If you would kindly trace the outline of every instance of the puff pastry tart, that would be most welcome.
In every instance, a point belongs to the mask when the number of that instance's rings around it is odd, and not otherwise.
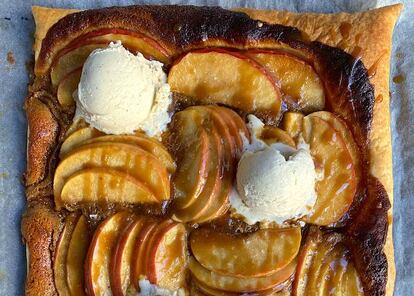
[[[364,295],[369,296],[392,295],[395,275],[392,242],[392,188],[388,82],[392,29],[402,6],[396,5],[360,13],[326,15],[254,10],[227,10],[216,7],[168,6],[130,6],[81,11],[32,7],[36,26],[34,49],[35,59],[34,73],[25,104],[28,121],[28,146],[27,169],[24,176],[28,206],[22,220],[22,233],[27,249],[26,295]]]

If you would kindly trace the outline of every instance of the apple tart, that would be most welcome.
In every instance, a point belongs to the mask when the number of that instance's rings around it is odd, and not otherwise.
[[[216,7],[170,6],[141,6],[115,7],[83,11],[32,7],[36,26],[34,49],[35,62],[33,75],[25,105],[28,122],[27,168],[24,177],[28,207],[22,219],[22,235],[27,248],[26,295],[364,295],[369,296],[392,295],[395,276],[392,242],[392,188],[388,82],[392,29],[402,6],[397,5],[360,13],[328,15],[252,10],[231,11]],[[147,92],[152,100],[162,102],[161,89],[169,100],[157,111],[137,95]],[[144,108],[156,114],[136,122]],[[149,122],[163,128],[158,134],[150,133]],[[136,123],[133,132],[122,130],[127,121]],[[131,96],[142,105],[136,106],[123,99]],[[148,91],[140,82],[158,85]],[[123,113],[115,114],[115,109],[123,107]],[[89,99],[98,97],[98,106]],[[110,126],[121,127],[112,133]],[[97,123],[105,121],[105,129]]]

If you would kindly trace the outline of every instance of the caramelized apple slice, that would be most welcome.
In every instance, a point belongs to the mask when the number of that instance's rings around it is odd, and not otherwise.
[[[178,170],[174,177],[173,181],[175,201],[174,206],[180,209],[185,209],[195,202],[201,193],[207,181],[209,162],[211,158],[211,152],[209,147],[210,143],[210,139],[205,130],[202,127],[194,137],[195,141],[193,141],[188,145],[184,151],[184,155],[179,164]]]
[[[78,295],[80,296],[85,295],[84,272],[84,264],[86,257],[90,241],[90,236],[89,232],[88,225],[86,218],[82,215],[78,220],[75,227],[68,247],[66,267],[67,271],[67,281],[70,291],[70,295]]]
[[[337,294],[343,296],[349,295],[362,296],[364,295],[364,293],[361,280],[352,262],[350,262],[347,266],[346,270],[342,278],[341,277],[340,288],[340,293]]]
[[[57,98],[60,104],[64,107],[69,107],[75,105],[75,100],[74,102],[73,95],[74,91],[78,88],[79,81],[81,76],[82,68],[76,68],[76,69],[68,73],[59,83],[57,90]]]
[[[98,42],[96,43],[104,42],[109,43],[112,41],[121,41],[124,47],[129,48],[133,53],[140,52],[147,58],[151,59],[155,59],[163,63],[168,63],[169,59],[167,51],[157,42],[146,35],[135,32],[119,29],[108,29],[104,30],[101,30],[97,32],[92,32],[82,38],[86,38],[90,42]]]
[[[82,67],[87,58],[94,49],[106,47],[108,45],[105,43],[93,43],[91,44],[86,44],[72,49],[68,49],[65,53],[58,57],[57,57],[52,66],[50,74],[51,78],[52,85],[56,88],[58,85],[66,75],[71,72]]]
[[[70,295],[70,291],[67,282],[67,278],[66,261],[68,249],[73,230],[79,217],[75,214],[72,214],[67,217],[65,221],[65,225],[61,233],[56,246],[53,265],[53,269],[56,288],[60,295]]]
[[[220,138],[216,130],[214,128],[208,132],[210,140],[210,160],[208,164],[208,168],[207,181],[198,197],[189,207],[182,209],[175,207],[173,211],[173,219],[179,222],[190,222],[188,221],[196,222],[212,204],[218,196],[220,194],[222,182],[221,175],[221,166],[223,159],[223,149]]]
[[[355,195],[356,187],[355,172],[353,162],[341,135],[325,121],[315,116],[309,116],[304,118],[304,126],[303,135],[306,142],[310,144],[310,150],[314,160],[316,168],[322,169],[323,173],[323,178],[316,183],[316,187],[317,199],[311,216],[304,219],[309,223],[320,225],[328,225],[337,221],[345,214],[351,205]]]
[[[247,55],[251,57],[267,68],[277,79],[280,83],[284,101],[291,105],[291,108],[307,113],[322,110],[324,109],[325,101],[324,88],[322,83],[312,66],[292,55],[270,51],[248,51]]]
[[[152,155],[144,150],[132,145],[120,143],[94,143],[82,146],[74,150],[62,160],[56,169],[54,180],[54,192],[56,207],[59,209],[64,203],[61,197],[62,189],[66,179],[75,173],[82,170],[87,166],[93,168],[105,168],[118,170],[128,174],[147,185],[159,201],[169,199],[170,195],[169,191],[170,187],[168,173],[165,167]]]
[[[115,247],[112,253],[110,268],[110,279],[112,292],[114,296],[118,296],[127,295],[127,291],[130,285],[130,278],[132,259],[133,252],[135,251],[134,246],[137,238],[140,232],[143,227],[145,222],[145,218],[136,218],[122,231]]]
[[[333,127],[341,136],[352,159],[353,165],[355,169],[356,179],[356,184],[359,181],[361,172],[358,168],[360,167],[359,153],[359,149],[353,137],[352,133],[345,122],[333,113],[326,111],[321,111],[319,112],[315,112],[309,115],[310,117],[314,116],[320,118],[325,121]]]
[[[173,173],[176,169],[174,161],[171,156],[167,149],[163,145],[163,144],[141,133],[137,133],[133,136],[125,135],[109,135],[97,137],[87,140],[84,144],[104,142],[123,143],[128,144],[135,145],[149,152],[162,162],[169,172]]]
[[[240,296],[240,293],[234,292],[224,291],[211,288],[202,283],[193,277],[192,276],[191,281],[194,290],[196,290],[203,295],[212,296]],[[260,291],[256,291],[248,294],[248,295],[261,296],[289,296],[290,292],[286,290],[290,283],[290,279],[280,284],[267,290]],[[285,289],[286,293],[283,292],[282,289]],[[190,293],[193,295],[200,295],[198,294]]]
[[[106,135],[92,127],[87,127],[77,131],[66,138],[61,147],[60,156],[62,159],[67,153],[81,145],[100,142],[109,142],[130,144],[135,145],[151,153],[163,163],[172,174],[175,170],[175,163],[168,151],[162,143],[141,133],[137,133],[133,135]]]
[[[225,165],[233,165],[233,163],[229,163],[234,161],[236,157],[237,152],[236,141],[236,137],[238,137],[238,133],[231,133],[231,127],[228,121],[228,117],[226,115],[222,116],[224,112],[220,112],[221,107],[213,106],[204,106],[194,107],[196,108],[204,113],[204,117],[209,118],[213,121],[213,123],[217,129],[220,136],[223,139],[224,149],[228,152],[225,161],[230,162]]]
[[[196,98],[199,103],[222,103],[229,106],[237,108],[249,113],[264,112],[271,114],[273,118],[278,118],[281,107],[281,95],[271,75],[259,64],[253,60],[239,53],[218,49],[207,49],[188,53],[177,62],[171,69],[168,76],[168,81],[173,91],[187,95]]]
[[[303,127],[303,120],[304,116],[302,113],[296,112],[285,112],[283,116],[282,123],[282,129],[286,131],[293,139],[297,139],[300,134],[302,133]]]
[[[149,243],[146,264],[146,274],[149,281],[163,288],[171,290],[177,290],[185,285],[185,270],[187,266],[186,230],[184,225],[180,223],[167,223],[163,228],[161,224]]]
[[[142,203],[157,203],[158,201],[154,194],[145,184],[125,173],[116,170],[105,168],[93,168],[91,169],[84,169],[75,173],[67,179],[62,189],[61,196],[61,200],[70,207],[71,204],[94,203],[100,204],[117,203],[133,204]]]
[[[262,131],[260,135],[260,137],[266,144],[270,145],[276,143],[282,143],[290,146],[295,148],[296,147],[295,142],[291,136],[285,131],[276,127],[265,126]]]
[[[78,129],[69,134],[63,142],[60,149],[60,155],[59,155],[61,159],[65,157],[68,153],[82,144],[89,139],[104,135],[104,133],[94,128],[87,126]]]
[[[148,243],[153,234],[157,227],[158,223],[153,221],[148,221],[143,227],[138,235],[134,245],[134,253],[132,257],[131,274],[131,280],[134,287],[136,291],[140,291],[139,284],[139,280],[146,275],[145,259],[148,254]]]
[[[294,228],[278,229],[263,229],[251,234],[246,234],[235,236],[219,232],[209,228],[202,228],[192,232],[190,238],[190,245],[193,255],[202,266],[214,272],[226,275],[241,277],[259,277],[268,275],[287,266],[296,256],[299,250],[301,239],[301,231],[299,227]]]
[[[331,295],[364,295],[359,294],[362,290],[359,279],[352,262],[350,254],[345,245],[343,236],[338,233],[330,232],[324,233],[316,227],[311,227],[309,231],[304,245],[300,253],[298,260],[299,260],[293,288],[293,295],[297,296],[316,295],[326,296]],[[351,275],[351,283],[347,283],[347,275]],[[360,286],[356,290],[354,286]]]
[[[223,117],[227,118],[227,122],[232,134],[235,138],[237,145],[238,149],[238,153],[242,153],[244,143],[243,142],[243,137],[244,137],[248,140],[250,140],[250,135],[244,120],[234,111],[228,108],[222,107],[221,107],[217,109]]]
[[[96,296],[101,295],[108,295],[111,289],[110,282],[110,261],[112,252],[117,242],[122,229],[128,224],[132,216],[129,212],[118,212],[105,220],[99,225],[94,234],[88,252],[85,267],[85,278],[87,294]]]
[[[261,277],[242,278],[223,275],[207,270],[194,259],[190,257],[189,264],[189,268],[193,277],[205,285],[214,289],[231,292],[245,293],[263,291],[271,288],[275,288],[289,279],[295,271],[296,265],[296,261],[292,262],[284,268],[274,273],[267,276]]]

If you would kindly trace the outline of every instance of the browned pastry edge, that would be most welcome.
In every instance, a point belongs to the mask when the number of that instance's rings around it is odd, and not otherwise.
[[[212,8],[146,6],[125,7],[86,11],[70,15],[62,19],[49,30],[43,42],[36,65],[35,72],[37,76],[32,88],[36,92],[43,89],[49,90],[46,77],[54,54],[78,36],[80,32],[84,33],[104,27],[130,29],[148,34],[169,50],[173,57],[185,51],[195,48],[214,46],[238,48],[294,48],[296,53],[313,62],[315,68],[324,81],[330,110],[344,117],[350,125],[363,153],[363,158],[367,177],[369,164],[367,155],[368,145],[368,135],[372,118],[372,110],[374,103],[373,89],[369,82],[367,72],[361,61],[356,59],[340,50],[315,42],[310,43],[303,40],[300,33],[297,29],[276,25],[270,25],[252,20],[243,14],[230,12],[219,8]],[[364,280],[367,291],[377,291],[378,295],[385,295],[385,284],[384,277],[378,276],[382,281]],[[372,257],[375,262],[381,262],[387,259],[382,251],[383,242],[380,246],[381,252]],[[376,225],[387,225],[387,217],[378,216]],[[359,272],[368,275],[370,271],[363,265],[357,266]],[[30,156],[50,155],[54,153],[43,153],[41,146],[38,151]],[[371,233],[383,232],[385,229],[372,229]],[[370,276],[374,280],[376,275]],[[381,194],[387,194],[384,190]]]
[[[26,278],[25,289],[26,295],[31,295],[35,296],[42,295],[57,295],[54,281],[53,270],[53,259],[55,247],[62,227],[62,222],[57,212],[53,210],[51,200],[30,203],[25,213],[22,218],[21,226],[23,239],[26,245],[27,267],[28,273]]]

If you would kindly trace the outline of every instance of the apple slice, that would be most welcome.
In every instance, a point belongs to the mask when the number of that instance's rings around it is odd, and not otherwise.
[[[82,215],[77,221],[76,225],[73,231],[70,242],[68,248],[66,264],[67,276],[67,281],[70,292],[70,295],[78,295],[80,296],[85,295],[84,270],[84,265],[90,241],[90,236],[88,227],[88,223],[85,217]]]
[[[341,280],[340,285],[340,295],[346,296],[347,295],[363,296],[365,294],[364,293],[361,280],[352,262],[350,262],[347,266],[346,270]]]
[[[115,142],[135,145],[151,153],[163,163],[172,174],[175,171],[176,167],[173,159],[168,151],[162,143],[141,133],[137,133],[133,135],[106,135],[103,133],[92,127],[85,127],[69,135],[62,144],[60,152],[60,157],[62,158],[72,150],[82,145],[100,142]]]
[[[110,279],[112,292],[114,296],[120,296],[127,295],[127,291],[130,285],[130,277],[132,261],[132,256],[135,250],[134,247],[137,238],[143,227],[145,222],[145,218],[136,218],[123,230],[113,251],[112,254],[110,269]]]
[[[198,220],[211,205],[212,207],[212,202],[217,198],[220,193],[222,183],[221,174],[223,159],[223,149],[220,137],[215,129],[211,129],[208,133],[210,138],[210,152],[211,156],[208,165],[208,170],[207,181],[197,199],[188,207],[182,209],[175,207],[173,210],[173,219],[179,222],[193,222],[197,223]]]
[[[121,230],[132,220],[132,214],[125,211],[123,212],[119,212],[109,217],[99,225],[94,234],[88,252],[85,267],[85,279],[87,294],[96,296],[101,295],[111,295],[110,276],[110,261],[112,252],[118,240]]]
[[[68,128],[65,133],[65,138],[67,138],[75,132],[78,131],[78,130],[89,126],[87,122],[84,119],[80,118],[76,118],[78,119],[74,119],[72,123]]]
[[[207,181],[209,163],[211,156],[211,152],[209,147],[210,143],[210,139],[205,130],[201,128],[198,133],[194,135],[194,141],[187,145],[184,154],[184,156],[179,163],[178,170],[173,179],[174,193],[175,200],[174,201],[174,207],[181,209],[185,209],[195,202],[201,193]]]
[[[102,29],[97,31],[89,33],[81,37],[91,42],[104,42],[108,43],[112,41],[121,41],[124,47],[129,48],[133,52],[139,52],[143,54],[146,58],[155,59],[163,63],[169,63],[169,56],[167,50],[163,48],[160,44],[153,39],[141,33],[120,29]]]
[[[266,144],[270,145],[276,143],[282,143],[290,146],[294,148],[296,147],[295,142],[291,136],[285,131],[276,127],[265,126],[262,131],[260,135],[260,137]]]
[[[211,288],[202,283],[193,277],[192,276],[191,281],[193,289],[198,291],[200,293],[204,293],[201,295],[214,296],[240,296],[240,293],[234,292],[223,291]],[[256,291],[247,295],[262,296],[289,296],[290,292],[286,291],[291,281],[288,280],[280,284],[267,290],[260,291]],[[281,292],[284,288],[287,293]],[[193,295],[193,293],[190,294]]]
[[[71,214],[66,218],[64,227],[59,237],[55,251],[53,265],[53,269],[56,288],[60,295],[70,295],[69,288],[67,282],[66,260],[67,256],[68,248],[72,234],[79,216],[76,214]]]
[[[74,150],[61,161],[56,169],[54,179],[54,193],[56,206],[59,210],[64,203],[61,198],[62,189],[66,179],[75,173],[87,167],[92,168],[102,168],[115,169],[128,174],[147,185],[159,201],[169,199],[170,195],[170,188],[168,172],[158,159],[146,151],[138,147],[132,145],[120,143],[94,143],[82,146]]]
[[[162,143],[150,138],[145,135],[141,133],[137,133],[134,135],[107,135],[103,136],[95,137],[84,142],[83,144],[86,144],[102,142],[106,142],[123,143],[128,144],[135,145],[147,151],[153,155],[162,162],[163,165],[167,168],[169,172],[173,173],[176,169],[174,161],[168,151]]]
[[[199,104],[221,103],[244,111],[248,113],[262,112],[266,112],[270,114],[275,118],[279,117],[281,106],[281,95],[276,83],[270,74],[259,64],[253,60],[239,53],[221,49],[206,49],[189,52],[173,65],[168,76],[168,83],[170,84],[172,91],[180,93],[196,98]]]
[[[308,116],[304,118],[303,135],[305,140],[310,146],[310,150],[314,160],[316,168],[321,168],[323,172],[323,178],[316,183],[316,187],[317,199],[311,217],[305,217],[306,222],[319,225],[328,225],[337,221],[347,212],[353,201],[356,190],[355,169],[349,152],[341,135],[325,121],[315,116]]]
[[[76,68],[76,69],[68,73],[59,83],[57,90],[57,98],[60,104],[64,107],[69,107],[75,105],[75,100],[74,102],[73,95],[74,91],[78,88],[79,81],[81,76],[82,68]]]
[[[223,112],[219,111],[221,107],[214,106],[208,105],[210,106],[203,106],[195,107],[200,111],[204,111],[204,116],[209,118],[213,120],[214,124],[217,129],[220,136],[222,138],[225,150],[229,152],[225,160],[227,166],[234,165],[233,163],[236,157],[236,149],[237,151],[236,142],[236,135],[231,133],[231,128],[228,123],[226,115],[222,116]]]
[[[303,127],[303,120],[304,116],[302,113],[296,112],[290,112],[290,111],[284,113],[282,121],[282,129],[286,131],[293,139],[297,139],[300,134],[302,133]]]
[[[333,127],[341,136],[352,159],[353,165],[355,169],[356,179],[356,183],[358,183],[361,177],[360,164],[360,154],[358,146],[355,141],[353,136],[345,121],[344,121],[334,114],[330,112],[326,111],[318,111],[320,112],[315,112],[309,115],[310,117],[314,116],[320,118],[325,121]]]
[[[275,288],[290,279],[296,268],[296,261],[292,262],[284,268],[274,273],[267,276],[261,277],[242,278],[222,275],[206,269],[194,259],[190,257],[189,262],[189,268],[193,277],[205,285],[214,289],[231,292],[246,293],[263,291],[271,288]]]
[[[228,120],[226,120],[231,130],[231,132],[235,138],[238,149],[238,150],[239,155],[243,150],[243,146],[244,144],[243,139],[244,136],[246,140],[250,140],[250,136],[249,131],[244,120],[234,111],[228,108],[222,107],[221,107],[217,109],[223,117],[227,119]]]
[[[291,105],[291,109],[296,109],[302,112],[308,113],[324,109],[325,103],[324,87],[319,77],[311,65],[290,54],[265,50],[252,50],[247,51],[247,55],[255,60],[265,67],[279,80],[284,101]]]
[[[184,225],[180,223],[170,223],[163,227],[159,227],[157,232],[149,243],[148,253],[146,266],[148,280],[152,283],[156,284],[162,288],[173,290],[177,290],[185,285],[185,271],[187,267],[187,256],[186,237],[187,239],[186,229]]]
[[[60,149],[60,153],[59,157],[62,159],[63,158],[70,152],[74,149],[78,147],[86,141],[93,138],[104,135],[104,133],[92,127],[88,126],[86,126],[78,129],[69,134],[63,142]]]
[[[132,256],[131,273],[130,277],[132,284],[136,291],[140,291],[139,285],[139,281],[141,278],[146,276],[146,270],[145,261],[148,254],[148,243],[153,234],[156,230],[159,222],[153,221],[148,221],[142,228],[138,235],[134,245],[134,252]]]
[[[254,233],[235,236],[219,232],[210,228],[202,228],[192,231],[190,238],[190,245],[192,253],[199,263],[205,268],[220,274],[239,277],[262,277],[273,273],[287,266],[298,254],[301,242],[301,231],[299,227],[294,228],[272,229],[266,229],[260,230]]]
[[[344,238],[342,234],[331,232],[324,233],[319,229],[315,227],[311,227],[307,235],[306,241],[299,255],[298,261],[298,265],[293,288],[293,295],[297,296],[316,295],[364,295],[358,293],[363,291],[362,290],[357,272],[356,272],[351,259],[350,254],[344,243]],[[346,278],[348,274],[352,274],[350,283],[346,283]],[[356,285],[360,288],[355,289]]]
[[[134,204],[149,203],[157,203],[159,202],[150,188],[140,181],[125,173],[116,170],[105,168],[94,168],[90,169],[84,169],[73,174],[67,179],[62,189],[61,195],[61,199],[67,206],[88,203],[105,204],[112,203]]]
[[[93,44],[88,44],[74,48],[67,49],[64,53],[56,58],[53,63],[50,74],[52,84],[55,88],[62,81],[67,74],[73,71],[82,67],[87,58],[94,49],[106,47],[108,45],[105,43],[91,43]]]

